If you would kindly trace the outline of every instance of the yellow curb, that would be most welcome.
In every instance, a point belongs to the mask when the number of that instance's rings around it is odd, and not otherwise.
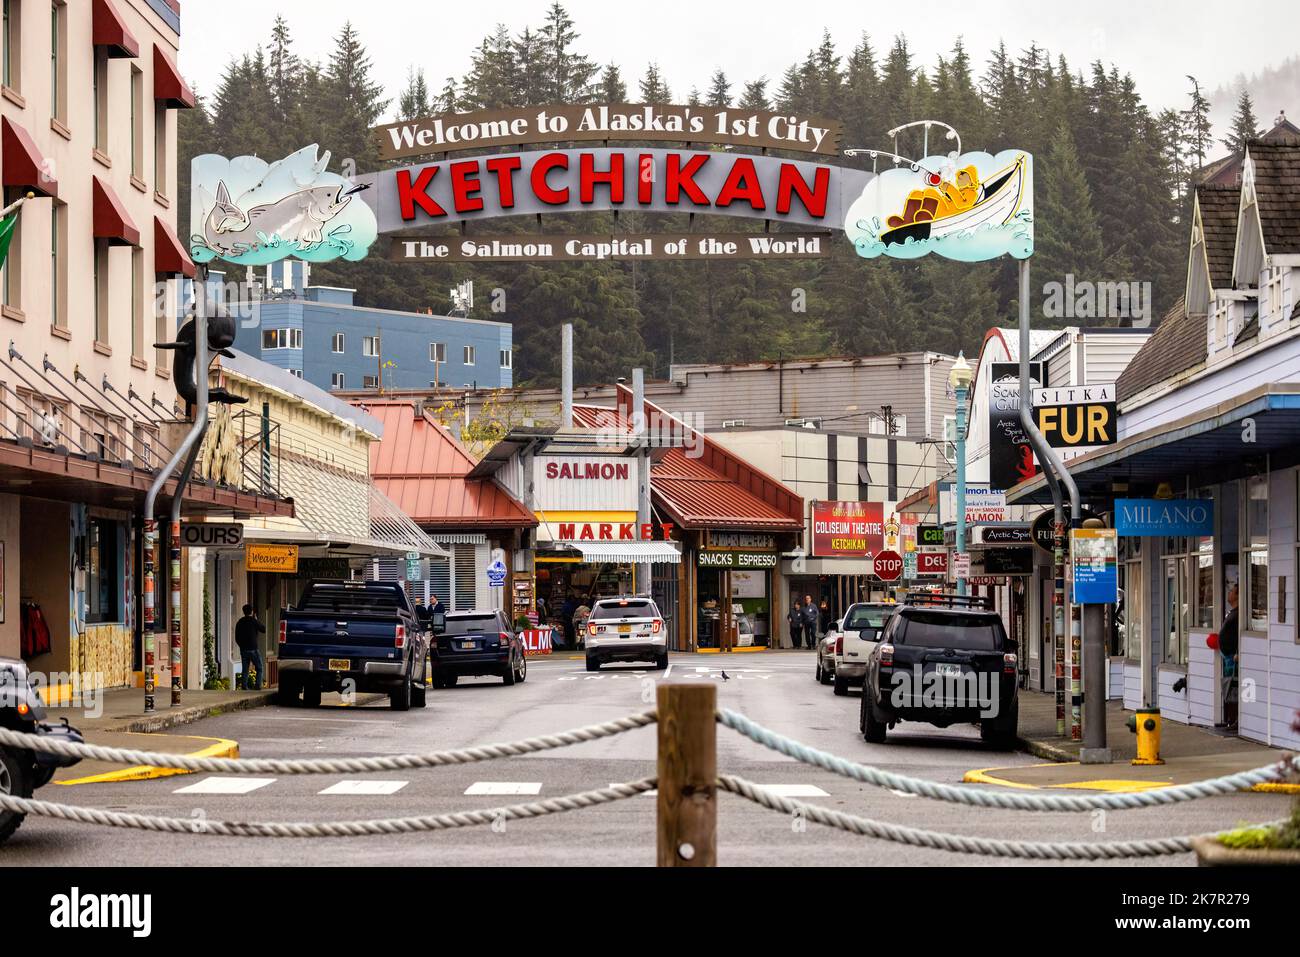
[[[1149,782],[1129,780],[1109,779],[1092,780],[1053,785],[1049,785],[1044,789],[1072,789],[1093,790],[1117,793],[1131,793],[1174,786],[1167,782]]]
[[[767,651],[769,649],[764,646],[746,646],[744,647],[735,647],[728,653],[758,653]],[[722,653],[720,648],[700,648],[695,652],[699,654],[718,654]]]
[[[989,773],[995,771],[1018,770],[1018,768],[1001,768],[995,767],[968,771],[962,778],[963,783],[986,784],[1024,789],[1040,789],[1036,786],[1002,779]],[[1041,764],[1029,765],[1023,767],[1037,767],[1060,766],[1056,761]]]
[[[170,776],[193,773],[183,769],[143,766],[135,766],[116,771],[53,783],[66,786],[101,783],[113,783],[148,780]],[[239,743],[229,739],[192,736],[199,740],[205,740],[213,743],[197,751],[181,755],[190,758],[206,758],[210,757],[235,758],[239,756]],[[158,735],[150,733],[141,733],[141,736],[154,737]]]
[[[56,707],[70,704],[73,699],[73,686],[69,683],[46,686],[40,689],[40,695],[44,704],[49,707]]]
[[[1256,792],[1294,794],[1300,794],[1300,783],[1266,782],[1253,785],[1250,790]]]

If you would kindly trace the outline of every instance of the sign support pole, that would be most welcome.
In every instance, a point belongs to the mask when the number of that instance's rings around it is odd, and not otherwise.
[[[1068,494],[1070,505],[1070,525],[1077,526],[1081,519],[1081,505],[1077,484],[1069,474],[1062,459],[1048,444],[1037,427],[1032,412],[1032,382],[1030,374],[1030,264],[1027,258],[1019,261],[1019,314],[1020,422],[1043,468],[1045,478],[1053,497],[1055,513],[1053,571],[1054,583],[1053,606],[1053,643],[1055,663],[1055,688],[1058,736],[1065,736],[1065,588],[1064,577],[1066,525],[1064,499]],[[1073,737],[1080,737],[1077,723],[1073,727]],[[1073,713],[1077,722],[1078,706],[1076,702]]]

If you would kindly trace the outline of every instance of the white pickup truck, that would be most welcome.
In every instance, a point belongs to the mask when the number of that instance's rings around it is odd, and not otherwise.
[[[880,635],[887,621],[897,608],[895,603],[856,603],[850,606],[844,616],[835,645],[834,664],[834,693],[841,696],[846,695],[850,686],[861,686],[866,673],[868,658],[878,643]]]

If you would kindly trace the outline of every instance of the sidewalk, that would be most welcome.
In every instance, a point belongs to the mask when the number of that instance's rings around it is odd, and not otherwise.
[[[1078,764],[1081,742],[1057,736],[1054,694],[1029,691],[1020,692],[1019,732],[1023,749],[1052,763],[1005,768],[985,768],[966,773],[964,782],[1027,788],[1065,788],[1105,791],[1137,791],[1203,780],[1261,767],[1280,760],[1286,752],[1236,737],[1219,734],[1207,729],[1169,721],[1163,722],[1160,753],[1165,765],[1137,766],[1130,764],[1136,753],[1136,737],[1125,725],[1130,714],[1118,700],[1107,702],[1107,744],[1115,759],[1110,765]],[[1300,783],[1257,785],[1254,790],[1300,793]]]

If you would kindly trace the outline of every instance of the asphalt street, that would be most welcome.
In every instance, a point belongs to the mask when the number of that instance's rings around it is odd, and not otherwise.
[[[209,718],[184,728],[186,734],[237,739],[243,757],[355,756],[418,752],[508,741],[603,721],[652,707],[656,681],[715,681],[720,704],[814,747],[890,770],[957,785],[970,768],[1039,763],[1041,759],[986,747],[974,727],[899,726],[882,746],[866,744],[857,730],[858,693],[840,698],[813,680],[813,653],[806,651],[737,655],[674,655],[666,674],[637,665],[613,665],[589,675],[578,658],[530,659],[527,682],[507,688],[497,679],[470,679],[449,690],[430,691],[428,708],[395,714],[384,703],[310,710],[270,707]],[[531,756],[412,772],[259,778],[183,775],[140,782],[48,787],[38,795],[47,800],[175,817],[252,821],[316,821],[385,818],[488,808],[581,791],[655,774],[655,728],[648,727],[616,737]],[[655,799],[643,795],[605,806],[490,827],[380,838],[276,839],[154,834],[30,818],[0,853],[0,865],[145,866],[159,864],[278,865],[286,862],[331,865],[653,865],[655,854]],[[1292,797],[1270,794],[1245,794],[1137,811],[1047,814],[969,808],[869,787],[795,762],[719,728],[718,767],[814,803],[886,821],[947,832],[1035,841],[1110,841],[1201,833],[1284,816]],[[723,793],[719,806],[719,863],[748,866],[1009,864],[1014,862],[922,850],[855,836],[790,818]],[[1147,860],[1156,865],[1193,865],[1191,854]]]

